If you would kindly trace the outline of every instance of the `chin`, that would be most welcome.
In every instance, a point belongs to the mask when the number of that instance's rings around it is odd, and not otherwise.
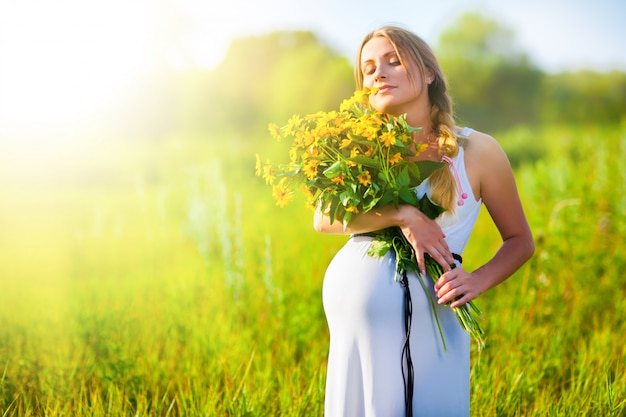
[[[391,98],[392,97],[377,97],[373,100],[370,100],[371,107],[377,111],[394,115],[398,115],[395,113],[402,114],[398,113],[398,109]]]
[[[373,100],[370,100],[371,107],[378,111],[387,113],[392,106],[392,105],[389,101],[384,98],[380,99],[381,98],[377,98]]]
[[[378,105],[372,105],[372,107],[377,111],[395,116],[398,116],[403,113],[401,112],[394,106],[390,104]]]

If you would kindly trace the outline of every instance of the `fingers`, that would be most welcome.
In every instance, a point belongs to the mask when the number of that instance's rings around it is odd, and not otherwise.
[[[459,307],[470,301],[476,297],[476,292],[472,284],[469,274],[465,273],[446,273],[436,282],[434,288],[438,299],[438,303],[443,305],[450,303],[450,307],[453,308]]]
[[[433,248],[427,251],[425,251],[418,247],[414,246],[414,250],[416,255],[416,259],[421,273],[423,276],[426,272],[425,263],[425,259],[426,255],[436,261],[446,272],[451,270],[454,267],[455,263],[454,259],[452,255],[449,251],[444,251],[437,248]]]
[[[452,270],[451,265],[454,264],[454,259],[449,251],[444,251],[440,249],[434,249],[434,248],[427,252],[429,256],[435,260],[446,272]]]
[[[420,250],[416,249],[415,248],[416,258],[420,272],[421,276],[426,274],[425,262],[424,257],[424,252]]]

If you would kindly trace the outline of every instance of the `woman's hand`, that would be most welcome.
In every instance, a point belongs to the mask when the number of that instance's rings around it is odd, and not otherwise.
[[[401,205],[399,208],[400,221],[398,225],[409,242],[415,251],[417,261],[421,273],[425,274],[426,269],[424,259],[424,253],[427,253],[448,272],[451,268],[450,265],[454,263],[454,259],[445,239],[445,236],[440,227],[435,221],[429,218],[418,209],[410,205]]]
[[[455,308],[463,305],[479,296],[483,291],[479,286],[479,281],[461,267],[457,267],[446,272],[435,282],[434,287],[438,300],[438,304],[444,304],[451,303],[450,307]]]

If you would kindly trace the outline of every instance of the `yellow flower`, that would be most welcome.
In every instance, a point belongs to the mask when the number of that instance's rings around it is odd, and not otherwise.
[[[288,154],[289,152],[290,161],[293,163],[297,162],[298,160],[299,155],[299,151],[296,147],[292,147],[291,149],[290,147]]]
[[[321,125],[316,128],[311,136],[315,137],[313,139],[326,137],[331,136],[331,133],[329,128],[325,125]],[[310,142],[313,143],[313,142],[314,141]]]
[[[361,107],[369,108],[369,95],[377,91],[379,89],[373,89],[363,88],[365,89],[355,91],[353,95],[349,98],[342,101],[340,105],[340,112],[348,112],[352,110],[355,105]]]
[[[280,207],[284,207],[291,202],[294,198],[293,192],[288,189],[285,185],[286,178],[283,178],[279,183],[279,184],[273,187],[273,196],[276,201],[276,204]]]
[[[273,167],[269,164],[269,160],[268,162],[263,168],[263,179],[265,179],[266,183],[266,184],[270,185],[274,183],[276,176],[275,178],[275,173]]]
[[[340,149],[344,149],[348,147],[352,143],[352,139],[351,138],[347,138],[342,140],[340,145],[339,148]]]
[[[357,207],[349,206],[344,208],[346,212],[359,213],[359,211]]]
[[[296,114],[295,114],[288,120],[287,124],[284,128],[285,132],[285,134],[289,135],[293,135],[300,127],[301,124],[303,120],[300,115]]]
[[[323,112],[316,112],[318,113],[304,115],[306,116],[303,118],[308,122],[316,121],[320,116],[320,114]]]
[[[406,145],[411,145],[409,144],[413,143],[413,139],[410,133],[403,133],[401,136],[400,140]]]
[[[325,113],[324,112],[320,112],[320,116],[317,122],[318,122],[318,126],[326,126],[330,124],[333,120],[337,118],[338,114],[338,112],[334,110]]]
[[[416,156],[420,154],[421,152],[425,151],[428,147],[428,145],[426,144],[416,144],[415,155]]]
[[[392,165],[394,165],[398,163],[403,160],[401,153],[399,152],[397,153],[396,153],[389,158],[389,163]]]
[[[350,152],[350,158],[352,158],[359,155],[360,154],[359,150],[356,146],[352,148]],[[349,167],[354,167],[358,165],[358,164],[352,161],[347,160],[346,162]]]
[[[341,134],[343,129],[340,127],[330,127],[329,126],[328,131],[329,136],[337,136]]]
[[[339,184],[343,186],[344,184],[344,177],[343,175],[339,175],[339,176],[333,178],[330,180],[334,183]]]
[[[268,129],[272,137],[277,140],[280,141],[281,138],[280,129],[275,123],[271,123],[268,125]]]
[[[387,147],[389,147],[392,145],[396,144],[396,139],[395,135],[391,132],[383,132],[380,138],[381,142]]]
[[[369,171],[368,170],[364,170],[362,174],[357,177],[359,183],[365,186],[367,186],[371,184],[371,176]]]
[[[310,159],[305,163],[303,167],[303,171],[308,179],[313,179],[317,177],[317,168],[320,162],[319,160],[315,159]]]
[[[306,148],[312,145],[316,142],[317,138],[317,136],[316,132],[307,132],[303,133],[299,131],[296,135],[296,142]]]

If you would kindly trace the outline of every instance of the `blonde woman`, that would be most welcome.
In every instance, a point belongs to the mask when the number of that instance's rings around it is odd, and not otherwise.
[[[385,26],[365,36],[358,53],[355,68],[357,87],[377,88],[377,92],[370,96],[370,103],[377,110],[396,116],[406,113],[408,124],[422,129],[413,134],[415,143],[429,146],[415,158],[449,162],[416,189],[419,197],[426,193],[447,211],[432,221],[411,205],[391,206],[355,216],[344,229],[340,221],[331,223],[322,209],[315,212],[314,227],[318,232],[347,234],[351,237],[330,263],[324,279],[323,301],[330,332],[330,340],[325,401],[325,417],[412,416],[470,416],[470,338],[458,323],[452,309],[468,302],[511,276],[534,252],[533,238],[522,207],[509,161],[498,143],[487,134],[455,125],[451,101],[443,73],[430,47],[418,36],[404,28]],[[412,312],[409,333],[403,328],[403,288],[396,277],[395,262],[391,253],[383,257],[367,256],[373,232],[395,226],[400,227],[414,249],[423,272],[425,252],[444,267],[446,272],[435,285],[428,279],[429,290],[439,304],[437,309],[447,346],[444,350],[428,297],[414,273],[408,276]],[[466,271],[460,262],[463,250],[468,241],[482,204],[486,206],[502,238],[502,245],[489,261],[474,271]],[[410,342],[409,362],[400,360],[405,342]]]

